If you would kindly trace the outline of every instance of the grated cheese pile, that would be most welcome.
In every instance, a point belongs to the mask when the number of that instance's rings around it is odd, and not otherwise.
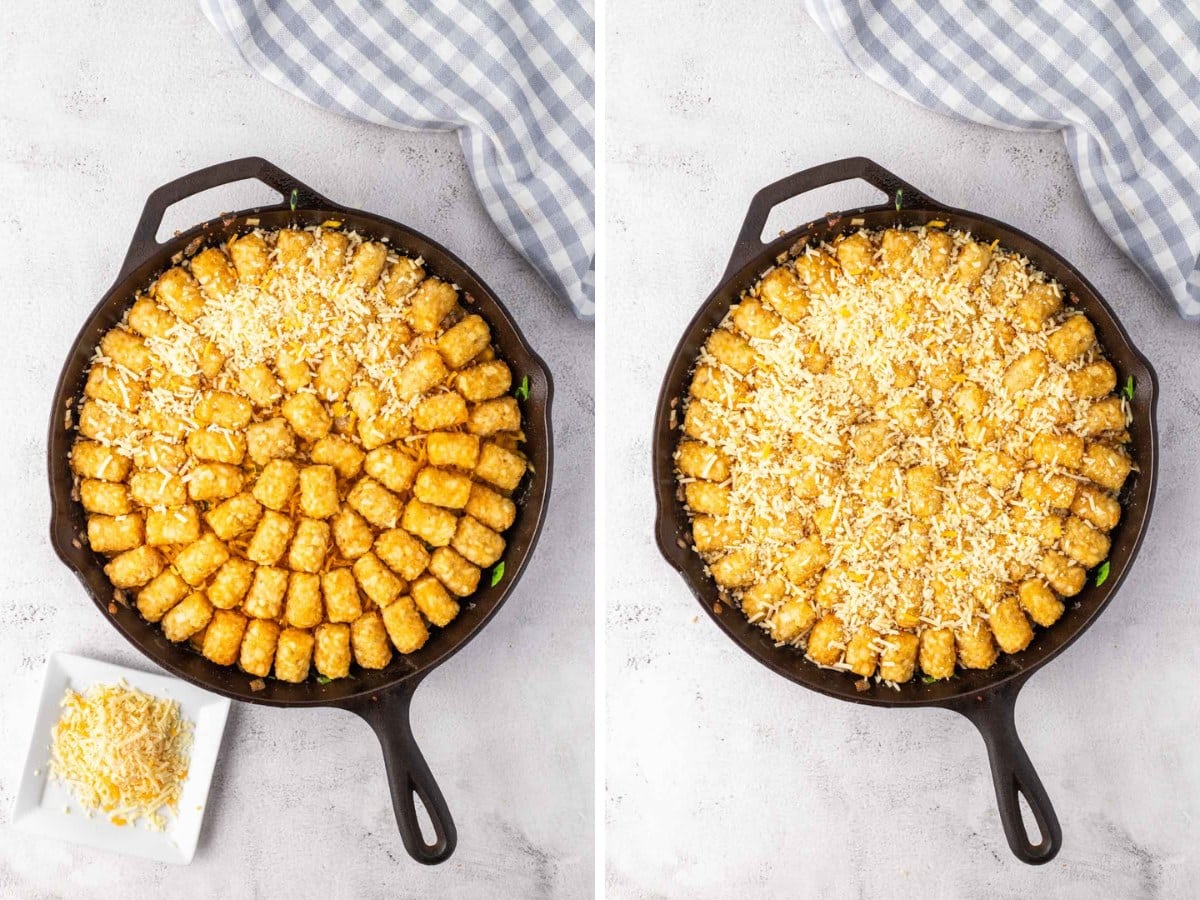
[[[973,279],[961,279],[953,263],[937,275],[923,274],[929,229],[920,228],[909,265],[887,266],[880,250],[881,233],[860,231],[853,238],[875,256],[860,272],[840,269],[836,244],[803,248],[799,256],[829,267],[808,278],[802,316],[777,316],[757,283],[717,327],[744,339],[753,351],[753,366],[738,372],[709,338],[697,362],[716,374],[723,397],[690,395],[683,410],[685,437],[716,448],[728,463],[728,514],[716,522],[726,532],[720,547],[695,548],[711,566],[734,550],[749,556],[754,570],[750,583],[723,585],[740,605],[752,586],[782,579],[784,595],[770,605],[746,604],[747,615],[783,642],[803,647],[805,634],[790,633],[775,613],[798,599],[838,618],[843,630],[832,645],[843,652],[855,633],[870,634],[870,651],[886,653],[886,635],[929,629],[968,630],[1036,569],[1055,542],[1045,537],[1063,524],[1062,512],[1022,496],[1022,479],[1062,475],[1087,485],[1078,467],[1030,460],[1030,447],[1038,435],[1096,438],[1085,426],[1094,401],[1071,390],[1071,377],[1105,357],[1097,343],[1064,365],[1055,364],[1025,391],[1005,390],[1005,373],[1022,356],[1047,351],[1049,334],[1078,311],[1065,303],[1037,331],[1013,327],[1014,311],[1032,286],[1050,283],[1026,259],[954,231],[949,258],[961,257],[965,248],[987,260]],[[780,577],[788,557],[804,539],[819,539],[829,561],[799,584]],[[919,466],[935,472],[940,511],[918,515],[906,496],[905,474]],[[740,303],[761,304],[772,324],[770,336],[755,336],[737,327]],[[1002,453],[1018,470],[1010,485],[1000,488],[988,478],[988,463]],[[914,593],[920,624],[896,622],[912,606]],[[963,388],[982,393],[978,410],[961,399]],[[793,275],[804,268],[790,259],[780,265]],[[1104,438],[1120,445],[1129,434],[1109,432]],[[847,663],[843,657],[831,667],[866,672]],[[682,488],[698,478],[677,473]]]
[[[144,820],[152,831],[162,831],[166,824],[163,810],[175,813],[187,774],[192,737],[192,723],[181,716],[179,703],[142,692],[122,683],[94,685],[82,694],[69,689],[63,697],[61,715],[52,732],[50,775],[67,786],[90,816],[95,812],[105,813],[114,824],[124,825]]]

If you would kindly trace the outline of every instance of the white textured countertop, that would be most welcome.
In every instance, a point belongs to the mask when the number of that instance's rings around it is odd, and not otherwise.
[[[1200,402],[1197,325],[1183,325],[1102,232],[1088,212],[1058,135],[1014,134],[961,123],[921,111],[858,75],[793,4],[672,2],[621,5],[608,25],[608,342],[607,355],[607,442],[608,597],[607,883],[611,897],[725,897],[1136,898],[1194,896],[1200,869],[1200,759],[1197,755],[1200,570],[1200,480],[1195,476]],[[1007,221],[1058,248],[1105,294],[1161,377],[1161,473],[1154,517],[1133,572],[1102,618],[1071,649],[1032,678],[1018,702],[1017,725],[1058,813],[1065,839],[1060,857],[1043,868],[1028,868],[1011,857],[1001,830],[983,744],[968,721],[950,712],[872,709],[827,699],[775,676],[719,633],[654,547],[650,445],[653,403],[675,341],[700,303],[718,283],[752,193],[777,178],[820,162],[866,154],[938,199]],[[859,185],[828,190],[779,219],[772,232],[879,196]]]
[[[591,542],[593,411],[592,328],[578,324],[492,226],[475,194],[454,135],[400,133],[336,118],[277,90],[248,70],[189,2],[150,7],[131,1],[0,4],[0,280],[7,323],[0,381],[0,421],[4,422],[0,531],[0,661],[0,898],[207,897],[590,897],[592,881],[592,583]],[[156,186],[198,167],[245,155],[263,155],[327,196],[411,224],[464,257],[506,302],[555,376],[556,467],[550,515],[535,557],[514,596],[477,639],[424,682],[414,701],[414,730],[459,825],[459,850],[448,864],[431,870],[408,860],[399,838],[386,790],[380,747],[366,724],[344,712],[233,707],[196,860],[186,870],[31,837],[8,824],[46,654],[59,649],[152,669],[104,620],[48,546],[44,435],[53,384],[78,327],[115,275],[146,197]],[[274,197],[267,188],[245,186],[178,207],[170,229]]]

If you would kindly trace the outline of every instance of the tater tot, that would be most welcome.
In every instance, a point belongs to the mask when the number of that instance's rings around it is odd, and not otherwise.
[[[964,668],[975,669],[987,669],[996,661],[998,653],[992,633],[985,622],[980,618],[975,618],[970,625],[955,630],[955,642],[957,647],[959,664]]]
[[[828,552],[820,539],[814,536],[809,536],[799,542],[795,548],[784,561],[782,565],[784,575],[794,584],[801,584],[821,570],[828,564],[830,557]]]
[[[398,652],[405,654],[412,653],[420,649],[428,639],[428,630],[412,598],[408,596],[402,596],[382,610],[382,617],[385,628],[392,643]]]
[[[1086,569],[1074,564],[1067,556],[1055,551],[1049,551],[1038,564],[1038,569],[1055,592],[1065,597],[1070,597],[1079,593],[1083,588],[1086,582]]]
[[[390,663],[393,654],[381,615],[374,610],[361,616],[350,625],[350,636],[354,659],[363,669],[376,670],[384,668]]]
[[[300,509],[306,517],[317,519],[324,519],[333,516],[339,508],[339,500],[337,488],[337,474],[335,469],[328,465],[314,465],[303,468],[299,473]]]
[[[374,526],[381,528],[389,528],[394,527],[402,512],[402,504],[398,497],[369,476],[365,476],[356,483],[347,496],[347,504]]]
[[[162,546],[180,544],[190,544],[200,538],[200,521],[199,512],[194,505],[186,504],[181,506],[158,509],[149,509],[146,513],[145,529],[146,543],[152,546]]]
[[[165,560],[157,550],[149,546],[141,546],[117,555],[104,568],[105,573],[116,588],[126,589],[143,586],[162,572],[165,566]]]
[[[131,307],[127,316],[129,327],[144,338],[159,338],[166,339],[178,324],[176,317],[152,300],[146,297],[140,297]]]
[[[289,460],[273,459],[264,466],[252,490],[252,497],[263,506],[276,511],[280,511],[287,507],[299,480],[299,471],[296,465]]]
[[[1092,568],[1098,565],[1109,556],[1110,540],[1105,533],[1096,529],[1080,518],[1072,516],[1065,522],[1061,544],[1063,552],[1085,568]]]
[[[114,328],[106,333],[100,342],[100,351],[114,363],[139,375],[145,375],[153,365],[153,357],[141,337],[121,328]]]
[[[412,399],[428,391],[446,379],[449,373],[441,356],[435,349],[425,349],[417,352],[402,366],[396,379],[395,390],[399,397],[404,400]]]
[[[239,371],[239,385],[254,405],[264,408],[272,406],[282,398],[282,390],[277,380],[269,367],[262,363],[259,363]]]
[[[453,538],[457,525],[456,517],[446,510],[423,502],[414,497],[404,507],[401,523],[402,528],[410,533],[419,537],[431,546],[438,547],[448,545]]]
[[[705,348],[722,364],[743,375],[748,373],[756,366],[757,355],[746,339],[724,328],[718,328],[710,334]]]
[[[1113,391],[1117,381],[1117,375],[1113,366],[1108,361],[1098,361],[1068,374],[1068,383],[1070,391],[1076,396],[1091,399],[1101,398]]]
[[[293,229],[281,229],[278,233],[276,239],[276,248],[278,264],[286,270],[295,271],[306,266],[308,262],[308,255],[314,243],[314,238],[312,232]]]
[[[421,502],[452,509],[460,509],[465,506],[469,498],[472,482],[470,477],[456,472],[430,467],[426,467],[419,472],[414,487],[414,494]]]
[[[437,347],[449,367],[453,369],[461,368],[490,346],[490,328],[480,316],[472,314],[465,317],[459,322],[444,332],[437,341]]]
[[[287,420],[281,417],[276,417],[266,421],[253,423],[246,428],[247,451],[251,459],[260,466],[264,466],[272,460],[289,457],[296,451],[295,436]]]
[[[458,519],[456,532],[451,544],[456,551],[475,565],[486,568],[497,562],[503,554],[505,547],[505,541],[499,534],[469,515],[465,515]]]
[[[519,407],[514,397],[503,397],[475,404],[470,410],[467,425],[468,431],[472,434],[485,437],[501,432],[515,432],[520,430],[521,424]]]
[[[1041,330],[1046,320],[1061,309],[1062,303],[1061,291],[1057,285],[1040,283],[1032,286],[1017,303],[1015,324],[1024,331],[1033,332]]]
[[[243,485],[243,474],[235,465],[222,463],[207,463],[196,466],[191,472],[187,484],[189,497],[195,501],[218,500],[231,497],[240,492]]]
[[[688,482],[684,487],[685,497],[688,507],[695,513],[719,516],[727,515],[729,508],[729,488],[725,486],[703,481]]]
[[[228,431],[224,429],[212,429],[206,428],[193,431],[187,436],[187,448],[197,459],[240,466],[244,458],[247,448],[246,439],[242,434]]]
[[[479,454],[479,458],[474,470],[476,476],[504,490],[511,491],[516,489],[525,473],[527,464],[523,457],[493,442],[483,444]]]
[[[313,394],[304,392],[290,395],[282,403],[281,412],[297,435],[306,440],[315,441],[328,434],[332,425],[332,419],[320,400]]]
[[[137,595],[136,605],[143,618],[152,623],[160,621],[165,614],[191,592],[186,582],[171,569],[165,569],[145,586]]]
[[[135,421],[131,414],[113,404],[103,401],[87,400],[79,410],[78,431],[85,437],[103,441],[111,441],[126,436],[135,429]]]
[[[956,658],[954,631],[946,628],[934,629],[923,630],[920,636],[919,661],[923,674],[934,679],[946,679],[953,675]]]
[[[1014,395],[1033,386],[1046,376],[1049,370],[1047,357],[1043,351],[1035,349],[1024,354],[1008,366],[1003,378],[1003,384],[1007,393]]]
[[[177,643],[186,640],[206,627],[212,618],[214,608],[203,592],[193,592],[163,616],[161,623],[164,635],[170,640]]]
[[[466,423],[469,415],[466,402],[461,395],[451,391],[429,396],[418,405],[413,414],[413,423],[416,428],[423,431],[434,431],[445,428],[449,428]]]
[[[907,683],[913,676],[917,660],[920,641],[918,635],[906,631],[881,637],[887,649],[881,653],[879,663],[879,675],[883,680],[898,683]]]
[[[346,353],[329,352],[318,365],[316,377],[313,383],[319,397],[328,402],[335,402],[345,398],[358,367],[358,361]]]
[[[1084,457],[1079,471],[1087,478],[1103,487],[1115,492],[1120,490],[1132,469],[1132,463],[1124,451],[1119,448],[1100,443],[1089,443],[1086,447]]]
[[[793,597],[782,602],[769,619],[770,634],[775,641],[782,643],[792,643],[809,631],[818,619],[819,615],[815,608],[805,599]]]
[[[1027,579],[1020,584],[1018,591],[1019,603],[1030,618],[1042,627],[1048,627],[1056,622],[1062,615],[1065,610],[1065,605],[1041,580]]]
[[[1061,365],[1067,365],[1085,353],[1095,342],[1095,328],[1085,315],[1079,314],[1069,318],[1047,337],[1047,348],[1052,358]]]
[[[128,488],[123,484],[103,481],[96,479],[84,479],[80,484],[80,500],[85,510],[92,513],[98,513],[111,516],[122,515],[132,511]]]
[[[943,231],[930,229],[926,234],[923,242],[927,251],[920,268],[921,274],[927,277],[936,277],[948,271],[954,247],[954,238],[949,234]]]
[[[297,524],[288,555],[288,566],[295,571],[313,573],[319,572],[323,565],[330,545],[330,525],[324,521],[308,518],[300,518]]]
[[[279,381],[288,392],[297,392],[311,383],[312,373],[307,363],[298,353],[286,348],[279,351],[275,361],[275,368]]]
[[[730,472],[729,461],[720,450],[698,441],[681,441],[677,448],[676,465],[683,476],[717,482],[724,482],[729,478]]]
[[[350,624],[322,624],[314,630],[315,644],[313,662],[319,674],[331,679],[348,677],[351,660],[350,635]]]
[[[321,278],[332,278],[339,275],[345,264],[350,244],[349,236],[332,228],[322,228],[317,234],[315,247],[316,263],[316,271]]]
[[[1031,458],[1040,465],[1059,466],[1072,469],[1077,469],[1082,462],[1084,450],[1083,438],[1073,434],[1061,434],[1041,433],[1034,436],[1030,448]]]
[[[1091,405],[1086,412],[1081,429],[1082,433],[1087,436],[1095,436],[1110,431],[1123,431],[1126,427],[1126,417],[1123,403],[1119,397],[1106,397]]]
[[[374,554],[406,581],[414,581],[427,567],[430,557],[429,553],[423,544],[402,528],[385,530],[374,541]]]
[[[262,506],[251,494],[243,492],[219,504],[205,515],[205,519],[220,540],[229,541],[255,526],[262,514]]]
[[[710,565],[710,569],[715,582],[724,587],[744,587],[753,583],[755,561],[753,555],[748,550],[735,550]]]
[[[1027,470],[1022,473],[1020,493],[1023,498],[1029,501],[1058,509],[1066,509],[1071,506],[1078,483],[1070,476],[1059,474],[1046,475],[1037,470]]]
[[[796,275],[790,268],[780,267],[771,271],[761,282],[759,289],[761,298],[781,316],[791,322],[797,322],[807,314],[810,306],[810,300]]]
[[[253,412],[251,403],[241,396],[225,391],[210,390],[202,394],[196,405],[194,415],[197,422],[202,425],[214,425],[229,429],[243,429],[249,424]]]
[[[246,557],[254,562],[265,566],[274,565],[282,556],[292,536],[293,522],[290,517],[272,510],[265,510],[245,551]]]
[[[92,515],[87,518],[87,537],[89,546],[97,553],[113,555],[136,548],[144,543],[144,520],[140,512],[117,516]]]
[[[232,610],[215,609],[204,633],[202,654],[211,661],[220,665],[233,665],[238,658],[242,640],[247,624],[247,618],[240,613]]]
[[[1016,653],[1026,648],[1033,638],[1033,631],[1017,597],[1010,597],[1003,600],[990,611],[989,623],[996,642],[1005,653]]]
[[[780,327],[781,317],[752,297],[744,298],[733,310],[732,315],[733,323],[738,330],[749,337],[768,338]]]
[[[1072,513],[1102,531],[1111,531],[1119,521],[1121,510],[1119,501],[1108,493],[1089,484],[1082,484],[1078,488],[1070,508]]]
[[[842,656],[842,643],[844,639],[842,621],[831,613],[825,615],[815,624],[810,632],[806,646],[807,655],[820,666],[833,666]]]
[[[142,394],[142,388],[138,381],[118,369],[101,364],[95,364],[90,371],[84,389],[85,396],[115,404],[123,409],[130,410],[136,408]]]
[[[455,387],[462,396],[473,403],[500,397],[508,392],[512,383],[512,376],[507,364],[499,360],[492,360],[461,370],[455,378]]]
[[[321,623],[324,618],[320,576],[312,573],[292,572],[289,578],[285,600],[284,617],[288,624],[297,628],[311,628]]]
[[[207,587],[206,592],[209,601],[214,607],[222,609],[233,609],[240,605],[251,585],[256,567],[253,562],[239,557],[230,557],[213,575]]]
[[[366,473],[389,490],[401,493],[411,490],[416,479],[416,473],[420,472],[421,463],[402,451],[390,446],[382,446],[367,453],[365,465]]]
[[[275,657],[280,628],[279,624],[269,620],[256,618],[250,620],[246,626],[240,649],[238,664],[243,671],[261,678],[269,675]]]
[[[427,575],[414,582],[411,586],[411,596],[417,607],[429,622],[439,627],[445,627],[457,616],[460,610],[459,604],[451,595],[437,578],[432,575]]]
[[[178,506],[187,502],[187,488],[182,479],[177,475],[155,471],[147,471],[137,470],[132,473],[129,479],[129,495],[135,503],[144,507],[167,506]]]
[[[368,552],[357,559],[354,563],[352,569],[355,578],[363,593],[379,607],[387,607],[405,590],[406,584],[399,578],[372,552]]]
[[[480,438],[472,434],[445,432],[433,432],[426,438],[426,452],[431,466],[450,466],[470,470],[477,466],[480,455]]]
[[[990,265],[992,258],[992,249],[989,245],[976,242],[968,242],[962,246],[956,264],[953,278],[957,282],[973,287],[978,285],[984,273]]]
[[[328,435],[314,444],[309,457],[316,463],[332,466],[340,477],[349,479],[356,476],[362,468],[365,454],[354,442],[338,435]]]
[[[388,267],[385,278],[384,295],[388,303],[395,304],[413,292],[425,277],[424,269],[412,258],[404,256],[397,259]]]
[[[362,419],[358,422],[357,429],[358,436],[364,448],[369,451],[374,450],[392,441],[408,436],[411,432],[412,427],[410,419],[397,413],[385,416],[381,415],[368,419]]]
[[[755,584],[745,590],[740,599],[741,608],[748,621],[755,622],[761,620],[780,604],[784,597],[786,590],[786,584],[783,578],[777,575],[772,575],[764,581]],[[774,637],[775,631],[773,626],[772,632]],[[777,636],[776,640],[784,640]]]
[[[362,614],[362,607],[354,576],[350,568],[335,568],[321,575],[322,592],[325,599],[326,619],[331,622],[352,622]]]
[[[72,471],[81,477],[111,482],[121,482],[126,478],[131,466],[131,461],[111,448],[93,441],[78,441],[73,446],[70,459]]]
[[[473,483],[470,496],[464,509],[465,513],[477,519],[483,524],[497,532],[504,532],[514,523],[516,514],[516,507],[513,501],[483,485]]]
[[[275,677],[283,681],[294,683],[303,682],[308,676],[314,642],[314,638],[310,632],[293,628],[286,628],[280,632],[276,646],[274,665]]]
[[[374,533],[368,523],[352,509],[343,506],[331,520],[332,536],[340,554],[347,559],[354,560],[370,550],[375,539]]]
[[[173,566],[183,579],[193,586],[197,586],[203,583],[229,559],[229,551],[225,544],[214,534],[205,534],[201,538],[185,547],[173,560]]]
[[[259,566],[256,570],[248,593],[243,603],[243,610],[250,617],[276,620],[282,615],[285,597],[289,580],[289,573],[286,569],[269,566]]]
[[[217,298],[225,297],[236,288],[237,275],[227,256],[219,249],[210,247],[203,250],[191,259],[191,270],[206,296]]]
[[[477,589],[481,574],[480,568],[470,562],[450,547],[436,548],[431,555],[428,569],[454,595],[461,597],[469,596]]]
[[[436,332],[444,319],[457,304],[457,293],[453,287],[440,279],[431,276],[420,283],[410,300],[406,315],[407,320],[417,332],[425,334]]]
[[[836,245],[836,256],[843,271],[849,276],[859,276],[873,265],[875,248],[868,236],[860,232],[856,232],[841,239]]]
[[[869,677],[875,673],[879,654],[873,645],[879,637],[877,632],[868,626],[862,626],[853,636],[847,645],[845,653],[845,661],[852,672],[863,677]]]
[[[937,469],[932,466],[922,465],[912,467],[905,472],[905,484],[909,508],[914,515],[924,518],[928,518],[939,513],[942,507],[942,497],[940,492],[941,480]]]
[[[368,291],[376,285],[387,261],[388,251],[386,245],[373,241],[364,241],[355,248],[350,264],[349,277],[350,282],[363,290]]]

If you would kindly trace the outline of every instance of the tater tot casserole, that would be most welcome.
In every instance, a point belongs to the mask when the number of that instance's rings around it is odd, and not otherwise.
[[[742,295],[708,337],[692,373],[673,459],[679,490],[690,520],[692,544],[725,598],[780,645],[793,645],[815,664],[894,684],[950,678],[957,669],[989,669],[1001,653],[1019,653],[1034,639],[1034,627],[1051,628],[1092,574],[1098,583],[1108,577],[1109,534],[1122,516],[1119,494],[1133,466],[1126,452],[1133,382],[1121,380],[1098,343],[1093,325],[1056,284],[1024,258],[933,222],[923,227],[849,233],[781,260]]]
[[[77,432],[70,460],[92,550],[108,558],[104,571],[117,591],[131,594],[138,612],[173,642],[187,642],[214,663],[290,682],[344,678],[360,669],[383,669],[399,654],[413,654],[454,618],[483,580],[502,578],[505,534],[517,516],[513,495],[527,470],[519,398],[528,385],[497,356],[488,324],[455,285],[426,272],[422,261],[328,223],[321,227],[250,232],[180,257],[136,298],[120,323],[103,336],[88,369],[82,400],[73,413]]]

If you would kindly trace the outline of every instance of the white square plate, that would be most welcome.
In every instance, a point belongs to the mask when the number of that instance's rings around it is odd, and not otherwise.
[[[186,865],[193,859],[200,833],[207,797],[231,701],[172,677],[147,673],[70,654],[58,653],[50,656],[45,674],[39,708],[12,813],[12,823],[25,831],[163,862]],[[182,715],[193,723],[194,730],[189,773],[183,787],[177,816],[165,813],[167,824],[164,832],[151,832],[144,824],[116,826],[99,812],[89,819],[65,786],[49,779],[49,749],[52,730],[59,717],[61,700],[68,688],[81,693],[98,683],[117,683],[123,679],[131,686],[180,703]]]

